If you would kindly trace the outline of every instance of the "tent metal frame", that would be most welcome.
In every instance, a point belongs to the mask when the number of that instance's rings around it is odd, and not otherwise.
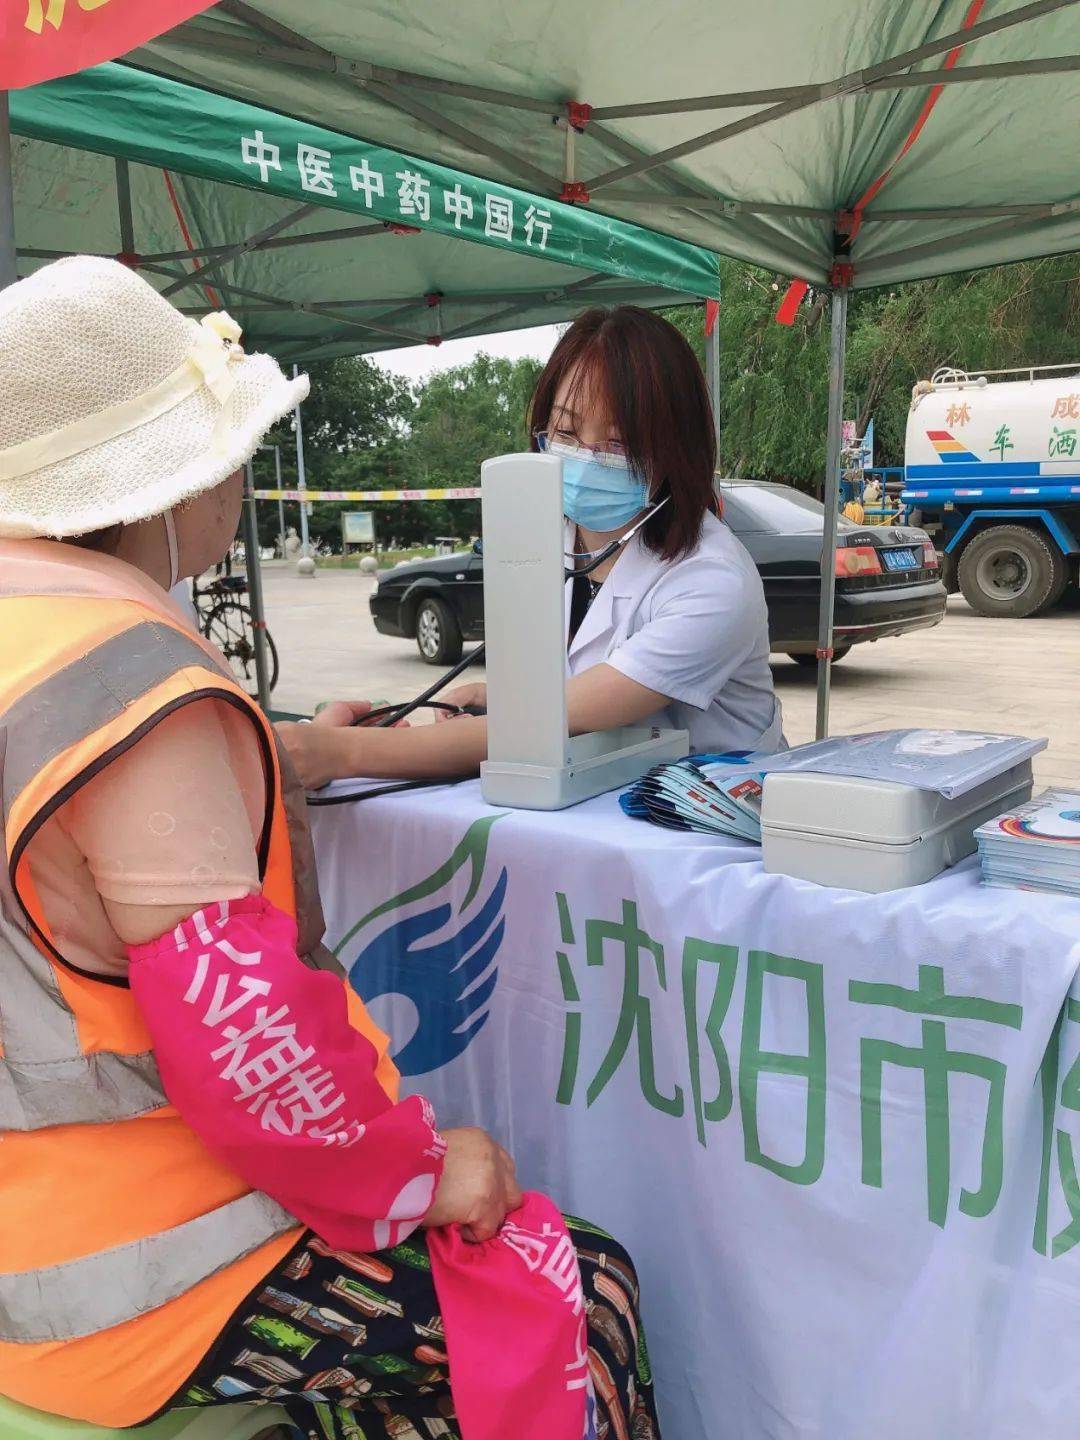
[[[274,238],[255,244],[207,247],[155,255],[138,254],[138,268],[174,281],[164,294],[174,294],[186,286],[213,278],[214,287],[226,298],[232,295],[247,302],[246,310],[262,313],[308,313],[341,321],[343,327],[313,344],[290,338],[281,341],[281,356],[288,362],[301,345],[301,359],[318,360],[320,350],[338,344],[357,329],[400,341],[403,346],[434,344],[476,333],[485,333],[493,324],[534,307],[538,300],[553,304],[603,282],[605,287],[596,300],[612,303],[636,303],[654,296],[655,288],[629,281],[619,282],[600,274],[539,291],[514,290],[342,300],[295,301],[221,279],[208,265],[182,276],[170,263],[210,253],[220,257],[222,264],[238,255],[283,244],[304,244],[305,236]],[[354,239],[387,233],[382,221],[365,227],[344,227],[336,232],[318,232],[318,242],[335,238]],[[440,315],[459,305],[492,310],[462,325],[444,328]],[[396,326],[397,319],[414,314],[435,316],[435,329],[421,332]],[[17,256],[50,261],[65,258],[75,252],[18,247]],[[179,306],[183,313],[202,316],[205,305]],[[370,319],[361,319],[353,312],[373,309],[380,312]],[[672,293],[672,304],[683,303],[678,292]]]
[[[502,162],[540,194],[566,199],[588,199],[589,184],[574,180],[575,149],[572,132],[577,130],[575,102],[558,103],[538,101],[525,107],[543,114],[547,120],[565,121],[566,139],[563,177],[557,178],[491,142],[483,130],[452,120],[417,102],[403,103],[402,86],[412,85],[470,99],[508,106],[507,93],[434,80],[409,72],[391,71],[360,61],[350,61],[318,45],[280,22],[263,15],[241,0],[220,0],[219,8],[270,36],[266,42],[253,37],[201,33],[197,27],[184,29],[184,41],[198,47],[223,49],[302,68],[317,68],[336,74],[396,109],[406,111],[436,133],[446,135]],[[591,114],[587,124],[592,138],[626,158],[628,171],[659,171],[658,180],[673,184],[687,182],[668,169],[663,156],[655,156],[592,121]],[[769,242],[789,252],[793,267],[817,267],[818,257],[781,233],[769,229]],[[1077,0],[1038,0],[1039,4],[1077,3]]]
[[[8,97],[6,92],[0,90],[0,290],[18,279],[14,216],[14,194],[10,136]]]
[[[1076,0],[1037,0],[912,48],[871,67],[816,84],[593,108],[580,102],[515,96],[487,87],[462,84],[341,56],[240,0],[222,0],[219,8],[268,37],[202,33],[197,25],[184,28],[184,42],[194,46],[217,47],[294,67],[319,69],[338,76],[429,127],[498,160],[541,192],[587,204],[598,191],[637,175],[684,187],[688,181],[670,168],[678,160],[816,104],[869,92],[999,81],[1022,76],[1039,77],[1080,71],[1080,54],[904,73],[918,63],[1080,2]],[[482,128],[462,124],[407,96],[413,89],[509,108],[530,110],[565,126],[566,162],[561,180],[491,141]],[[714,195],[704,185],[694,190],[608,191],[609,202],[661,209],[674,207],[739,220],[748,238],[757,232],[788,253],[792,270],[819,271],[819,256],[754,217],[772,215],[830,221],[841,235],[850,228],[851,212],[766,204]],[[650,152],[614,134],[602,124],[608,120],[763,106],[764,109],[661,151]],[[573,133],[587,130],[592,138],[623,156],[626,163],[582,181],[575,176]],[[933,223],[952,218],[985,218],[989,207],[957,208],[928,211],[866,210],[859,224],[905,221]],[[989,210],[1020,221],[1057,216],[1061,202],[1049,200],[1040,205]],[[859,268],[862,276],[884,270],[893,255],[877,257]],[[912,248],[913,255],[948,252],[943,242],[933,242],[935,249]],[[957,246],[974,234],[991,233],[980,231],[954,237]]]
[[[1080,0],[1034,0],[904,51],[870,67],[812,84],[594,107],[578,99],[520,95],[338,55],[242,0],[219,0],[219,9],[252,29],[252,35],[223,33],[189,22],[182,28],[182,43],[334,75],[440,136],[451,138],[496,161],[539,193],[586,205],[599,193],[608,204],[685,211],[704,219],[717,215],[738,224],[739,233],[762,237],[800,273],[832,296],[825,501],[818,653],[817,732],[828,732],[833,640],[834,575],[839,503],[838,477],[848,298],[856,258],[851,243],[860,227],[892,221],[931,225],[947,220],[985,222],[946,237],[909,245],[858,262],[860,283],[902,262],[954,252],[976,237],[997,236],[1037,219],[1047,225],[1080,211],[1080,202],[1049,199],[1042,203],[902,210],[870,207],[860,212],[776,204],[718,195],[675,169],[678,161],[810,107],[862,94],[1052,76],[1080,71],[1080,54],[915,71],[912,67],[1068,7]],[[478,303],[496,306],[488,315],[446,328],[445,309],[466,298],[443,295],[346,304],[289,300],[215,278],[215,288],[270,310],[306,313],[340,321],[342,328],[321,342],[324,349],[359,331],[412,345],[480,333],[528,308],[536,296],[486,295]],[[263,248],[363,238],[386,230],[382,224],[297,235],[283,234],[317,208],[305,205],[235,244],[135,257],[127,161],[117,160],[117,189],[123,252],[149,272],[169,278],[168,297],[216,276],[237,258]],[[533,113],[565,131],[561,178],[499,143],[485,126],[449,117],[427,101],[428,95]],[[606,122],[742,109],[753,112],[663,149],[652,151],[611,131]],[[16,276],[11,160],[6,97],[0,92],[0,288]],[[824,276],[820,256],[770,225],[768,217],[808,219],[832,224],[835,262]],[[583,181],[577,177],[577,135],[584,133],[622,162]],[[707,346],[708,385],[718,414],[719,340],[716,326]],[[423,306],[436,327],[423,335],[393,327]],[[553,291],[551,300],[584,292],[606,277],[589,276]],[[635,178],[645,181],[647,190],[611,188]],[[191,272],[171,268],[184,261],[199,262]],[[26,251],[28,258],[57,258],[40,251]],[[604,296],[619,299],[619,287],[608,286]],[[360,319],[355,310],[377,311]]]
[[[318,69],[341,77],[434,130],[499,160],[541,193],[566,197],[567,187],[577,190],[573,198],[582,203],[619,181],[662,171],[680,159],[817,104],[864,93],[1000,81],[1007,78],[1048,76],[1080,71],[1080,54],[904,73],[913,65],[1075,4],[1079,0],[1034,0],[1013,10],[929,41],[873,66],[817,84],[596,107],[574,101],[515,96],[496,89],[460,83],[340,56],[239,0],[220,0],[219,8],[269,37],[201,32],[196,24],[184,27],[184,42],[195,47],[217,48],[297,68]],[[453,120],[408,96],[411,89],[530,112],[566,123],[568,163],[561,180],[493,142],[482,129]],[[756,107],[759,111],[660,151],[649,152],[607,130],[603,121]],[[704,193],[670,195],[659,189],[645,193],[608,192],[610,202],[659,207],[678,205],[723,212],[727,218],[772,214],[831,221],[842,229],[846,212],[760,204]],[[622,151],[627,163],[580,181],[573,173],[571,132],[579,128],[609,148]],[[980,212],[905,212],[867,210],[862,223],[907,219],[931,222]],[[686,178],[668,173],[668,178],[685,186]],[[1039,206],[1026,211],[1028,218],[1039,218]],[[782,238],[770,231],[774,244]]]
[[[688,193],[686,177],[671,168],[679,160],[812,106],[863,93],[996,82],[1017,77],[1043,77],[1080,71],[1080,56],[1073,55],[915,71],[913,66],[1077,3],[1073,0],[1036,0],[909,49],[877,65],[818,84],[590,108],[576,101],[551,101],[379,66],[326,51],[241,0],[223,0],[222,8],[270,37],[268,42],[242,36],[214,37],[214,44],[225,38],[230,48],[288,65],[316,67],[337,74],[414,116],[435,131],[462,140],[566,198],[587,202],[601,190],[609,202],[656,210],[684,209],[697,215],[721,214],[746,233],[767,233],[775,246],[781,238],[765,217],[804,218],[831,223],[836,237],[836,255],[827,286],[832,292],[824,536],[822,549],[818,655],[817,735],[828,734],[831,679],[840,441],[848,296],[852,273],[851,237],[854,217],[847,211],[761,203],[715,195],[699,184]],[[479,129],[448,120],[429,106],[405,99],[411,89],[530,112],[565,123],[566,141],[562,192],[554,178],[498,147]],[[859,265],[861,279],[885,273],[894,262],[933,255],[944,257],[977,236],[1004,234],[1035,219],[1049,223],[1080,208],[1075,202],[1047,201],[1041,204],[901,210],[871,207],[857,217],[859,226],[894,221],[930,225],[946,220],[987,221],[947,238],[928,241],[876,256]],[[603,122],[755,107],[754,112],[673,146],[651,153],[613,134]],[[591,137],[622,156],[623,163],[581,182],[575,175],[574,129],[587,127]],[[785,239],[780,247],[792,256],[792,272],[820,276],[819,258]],[[710,343],[706,354],[711,393],[716,393],[719,351]],[[658,187],[644,191],[611,188],[639,177]],[[198,27],[189,27],[186,38],[199,45]],[[493,321],[513,314],[512,308],[490,317]]]
[[[232,246],[216,257],[206,261],[162,291],[164,297],[169,298],[191,285],[200,283],[236,258],[260,249],[283,231],[298,223],[316,211],[318,207],[311,204],[305,204],[279,218],[266,227]]]

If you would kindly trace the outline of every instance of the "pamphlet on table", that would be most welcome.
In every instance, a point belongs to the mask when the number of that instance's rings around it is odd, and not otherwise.
[[[751,752],[720,755],[697,755],[653,768],[620,798],[625,813],[668,828],[722,834],[760,844],[762,794],[768,774],[799,772],[885,781],[939,794],[953,801],[1009,771],[1046,747],[1047,740],[980,732],[904,729],[834,737],[770,755]]]

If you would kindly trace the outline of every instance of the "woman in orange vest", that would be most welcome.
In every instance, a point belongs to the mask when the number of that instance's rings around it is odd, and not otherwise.
[[[76,258],[45,267],[0,294],[0,775],[5,857],[0,881],[0,1395],[39,1409],[112,1427],[139,1424],[166,1407],[276,1399],[302,1424],[316,1401],[339,1435],[362,1433],[366,1414],[389,1434],[456,1435],[446,1341],[423,1228],[456,1225],[474,1243],[492,1238],[521,1199],[511,1158],[481,1130],[437,1131],[426,1100],[400,1100],[386,1042],[326,951],[302,795],[265,719],[165,592],[221,559],[236,532],[244,467],[266,430],[307,395],[307,377],[288,381],[270,356],[245,354],[229,315],[187,320],[132,271],[110,260]],[[600,1432],[646,1440],[657,1432],[631,1265],[613,1241],[572,1221],[588,1315],[588,1364]]]

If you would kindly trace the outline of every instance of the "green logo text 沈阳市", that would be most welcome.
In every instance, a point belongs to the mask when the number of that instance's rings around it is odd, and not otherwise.
[[[416,1009],[416,1028],[393,1058],[403,1076],[413,1076],[440,1068],[463,1052],[487,1022],[489,1003],[498,981],[497,956],[505,934],[506,868],[487,872],[489,834],[499,815],[474,821],[445,863],[416,883],[373,908],[352,926],[334,949],[347,968],[353,987],[366,1003],[382,996],[404,996]]]
[[[794,1184],[813,1185],[825,1171],[828,1138],[826,1102],[830,1069],[855,1079],[860,1176],[862,1184],[879,1190],[910,1177],[911,1161],[890,1164],[884,1114],[909,1109],[913,1082],[923,1102],[918,1165],[924,1176],[927,1220],[944,1227],[952,1213],[980,1219],[991,1215],[1000,1200],[1006,1169],[1006,1062],[993,1054],[994,1038],[1023,1029],[1021,1005],[951,991],[941,965],[920,964],[911,986],[852,978],[845,983],[843,1003],[865,1031],[852,1045],[849,1025],[831,1031],[827,1024],[825,974],[822,964],[686,935],[675,949],[650,935],[634,902],[624,899],[617,915],[582,919],[573,916],[565,893],[556,896],[559,938],[555,961],[565,1007],[562,1056],[555,1097],[559,1105],[592,1107],[628,1066],[648,1107],[675,1122],[692,1125],[700,1144],[707,1147],[713,1126],[741,1122],[744,1159]],[[1080,1113],[1080,1054],[1068,1066],[1062,1058],[1065,1036],[1079,1050],[1080,1001],[1067,1000],[1040,1069],[1043,1135],[1041,1173],[1033,1179],[1035,1248],[1041,1255],[1062,1256],[1080,1242],[1080,1186],[1071,1135],[1062,1126],[1066,1112]],[[777,1050],[767,1038],[770,1010],[782,1009],[799,1045]],[[610,1004],[590,1005],[590,985],[602,985],[605,1002],[617,976],[621,992],[617,1011],[601,1036],[594,1033],[598,1017],[612,1017]],[[955,1174],[956,1123],[963,1115],[964,1174]],[[1052,1199],[1068,1220],[1055,1234],[1049,1219]],[[950,1083],[962,1085],[963,1106],[954,1117]],[[842,1104],[851,1087],[829,1103]]]

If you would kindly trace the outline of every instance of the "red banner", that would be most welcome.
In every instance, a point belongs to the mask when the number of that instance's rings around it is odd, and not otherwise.
[[[792,326],[799,307],[809,288],[808,282],[801,279],[792,279],[777,311],[774,318],[776,323],[787,326]]]
[[[134,49],[210,6],[215,0],[0,0],[0,90],[26,87],[99,64]]]

